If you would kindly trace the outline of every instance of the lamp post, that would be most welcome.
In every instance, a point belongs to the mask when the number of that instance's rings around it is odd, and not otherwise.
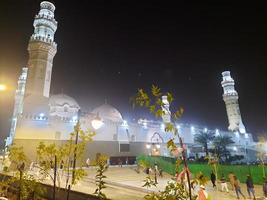
[[[73,164],[72,179],[72,186],[75,182],[75,171],[76,165],[77,149],[78,140],[80,128],[80,110],[78,110],[78,113],[77,122],[75,126],[75,134],[76,132],[75,144],[74,155]]]
[[[146,148],[148,151],[148,155],[152,154],[150,153],[151,145],[152,144],[146,144]]]

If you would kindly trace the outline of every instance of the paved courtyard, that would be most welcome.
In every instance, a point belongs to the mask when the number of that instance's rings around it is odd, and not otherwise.
[[[156,188],[152,188],[148,189],[142,187],[143,181],[147,175],[143,173],[137,173],[134,167],[110,167],[105,174],[108,178],[104,180],[107,182],[107,187],[103,190],[106,195],[111,199],[116,200],[122,200],[126,199],[133,200],[141,200],[149,192],[163,190],[167,182],[171,179],[170,175],[164,173],[162,178],[158,177],[158,184]],[[93,194],[96,188],[94,179],[96,172],[95,168],[91,167],[86,169],[88,176],[86,177],[76,185],[72,189],[78,191],[85,193]],[[229,189],[230,189],[229,193],[223,192],[212,188],[209,183],[206,187],[211,196],[211,200],[230,200],[237,199],[234,191],[232,191],[230,185],[228,184]],[[256,196],[258,200],[263,200],[262,186],[256,185],[255,188],[256,192]],[[248,196],[245,185],[241,184],[243,194],[244,194],[248,200]],[[61,186],[64,187],[64,182],[63,177]],[[51,179],[46,182],[51,184]]]
[[[146,194],[147,190],[142,187],[143,182],[141,181],[145,179],[146,174],[142,173],[136,173],[133,167],[110,167],[106,173],[107,179],[106,179],[109,184],[106,192],[110,198],[119,200],[120,199],[134,199],[143,199],[143,196]],[[228,200],[237,199],[234,191],[232,191],[230,185],[228,184],[229,189],[229,193],[218,191],[212,188],[209,183],[207,186],[207,191],[211,194],[212,200]],[[157,188],[149,189],[154,191],[163,190],[168,180],[170,180],[171,176],[167,174],[164,174],[163,178],[158,177],[158,184]],[[87,169],[88,176],[84,182],[89,182],[93,181],[95,174],[95,168]],[[255,186],[257,200],[258,199],[263,199],[262,187],[258,185]],[[241,184],[243,194],[244,194],[248,200],[248,196],[245,185]],[[126,194],[131,196],[124,196],[124,190]],[[79,184],[82,185],[82,183]]]

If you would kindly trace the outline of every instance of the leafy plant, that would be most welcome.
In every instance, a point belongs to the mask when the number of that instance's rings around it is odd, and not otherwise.
[[[210,179],[201,172],[198,172],[195,177],[195,182],[196,182],[200,185],[206,185],[208,182],[209,180]]]
[[[104,173],[108,168],[107,161],[108,157],[105,155],[100,155],[97,160],[97,172],[96,177],[95,175],[97,189],[95,190],[94,194],[97,194],[98,198],[101,199],[107,199],[106,195],[104,194],[102,190],[105,188],[106,188],[104,179],[107,178],[104,174]]]
[[[149,176],[147,176],[143,182],[144,182],[144,185],[141,187],[151,188],[152,186],[156,187],[157,185],[157,183],[153,180],[155,179],[153,179]]]
[[[174,181],[169,181],[166,186],[164,190],[165,191],[163,191],[156,193],[155,192],[153,193],[147,194],[144,198],[147,200],[184,200],[188,200],[189,194],[184,185],[182,184],[180,184]],[[192,197],[192,200],[195,200],[196,198],[197,197]]]
[[[165,132],[173,133],[173,138],[170,139],[167,143],[167,147],[173,155],[177,158],[181,156],[183,161],[184,167],[185,169],[189,168],[187,166],[186,152],[185,154],[186,149],[185,145],[183,143],[182,139],[179,134],[178,130],[173,122],[181,117],[184,111],[185,110],[181,107],[177,109],[174,109],[174,112],[170,112],[168,106],[167,108],[165,102],[163,102],[162,97],[163,96],[167,97],[167,100],[170,105],[174,100],[174,99],[173,95],[169,92],[164,93],[161,90],[158,86],[152,85],[151,90],[148,94],[144,89],[138,89],[137,94],[131,99],[135,108],[136,104],[137,106],[144,107],[152,113],[157,118],[169,115],[170,119],[170,121],[168,121],[164,122],[165,128]],[[186,170],[186,175],[188,182],[189,187],[188,194],[190,200],[192,200],[191,189],[190,185],[189,172],[190,171]],[[174,143],[176,136],[178,140],[180,145],[179,147]],[[179,163],[180,162],[175,163],[178,165]],[[166,189],[168,189],[167,186]],[[176,188],[179,186],[175,187]],[[170,198],[172,197],[167,197]]]
[[[60,187],[61,179],[61,175],[63,172],[67,172],[67,176],[65,186],[65,188],[69,187],[70,189],[72,185],[78,184],[76,183],[83,178],[86,174],[85,170],[80,167],[78,168],[71,166],[73,162],[77,162],[81,164],[84,162],[84,155],[87,143],[92,141],[92,137],[96,134],[89,130],[85,131],[81,129],[79,121],[77,122],[72,133],[70,133],[70,137],[68,141],[61,145],[57,145],[54,143],[50,144],[46,144],[41,141],[37,149],[37,160],[39,164],[40,174],[46,177],[50,177],[51,181],[54,183],[55,187]],[[54,171],[54,175],[51,174],[51,169],[55,170]],[[70,183],[70,175],[72,172],[72,180]]]
[[[1,185],[6,187],[3,188],[14,187],[14,189],[18,191],[17,194],[17,198],[18,200],[35,199],[39,196],[43,195],[46,192],[40,183],[40,182],[44,180],[40,177],[36,177],[30,174],[26,171],[25,172],[25,167],[27,164],[29,160],[25,154],[23,150],[23,147],[18,147],[15,145],[13,145],[9,147],[8,152],[8,158],[7,158],[11,163],[10,167],[13,168],[14,172],[15,172],[13,176],[9,178],[7,178],[3,181],[1,181]]]

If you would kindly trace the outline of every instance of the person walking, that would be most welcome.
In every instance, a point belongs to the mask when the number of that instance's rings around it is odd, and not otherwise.
[[[211,181],[213,185],[213,188],[216,187],[216,176],[212,170],[210,177]]]
[[[221,185],[221,191],[223,192],[225,189],[227,193],[229,192],[226,180],[224,175],[222,174],[220,181]]]
[[[234,173],[232,172],[230,172],[228,176],[230,184],[232,188],[233,191],[234,189]]]
[[[90,158],[88,157],[86,161],[86,167],[89,168],[90,164]]]
[[[253,196],[253,200],[256,200],[255,195],[255,193],[253,181],[251,176],[249,175],[247,175],[246,183],[247,187],[247,191],[250,199],[252,195]]]
[[[236,176],[234,174],[234,186],[237,197],[237,199],[241,199],[239,197],[239,193],[245,200],[245,195],[243,194],[241,190],[240,183]]]
[[[267,179],[264,178],[263,187],[263,191],[265,199],[267,199]]]

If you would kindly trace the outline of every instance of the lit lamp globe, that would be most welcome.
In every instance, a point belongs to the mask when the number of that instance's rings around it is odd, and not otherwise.
[[[7,89],[6,85],[2,84],[0,84],[0,91],[5,91]]]
[[[92,127],[96,130],[102,127],[104,123],[103,122],[99,116],[98,114],[91,122]]]

